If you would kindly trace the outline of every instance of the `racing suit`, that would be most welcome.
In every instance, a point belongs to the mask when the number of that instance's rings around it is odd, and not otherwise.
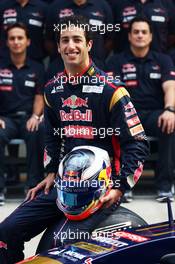
[[[100,70],[91,62],[87,69],[85,69],[82,75],[77,75],[76,78],[70,78],[65,72],[54,77],[45,87],[45,111],[44,115],[45,121],[45,145],[46,143],[44,158],[46,168],[48,173],[53,172],[57,173],[59,162],[65,154],[69,152],[73,147],[83,145],[93,145],[107,150],[112,159],[113,175],[114,188],[120,189],[124,193],[126,189],[132,188],[139,178],[142,172],[143,163],[148,153],[148,146],[142,125],[141,125],[128,93],[125,89],[123,84],[112,82],[105,73]],[[62,216],[56,205],[56,190],[53,186],[47,196],[42,191],[37,194],[36,198],[31,201],[26,201],[21,205],[6,219],[0,225],[0,263],[6,263],[10,264],[19,261],[23,259],[23,244],[38,234]],[[102,208],[89,218],[84,220],[85,225],[76,222],[71,225],[71,230],[75,230],[83,228],[87,231],[91,232],[99,222],[103,221],[106,214]],[[111,212],[114,205],[107,210],[108,216]]]

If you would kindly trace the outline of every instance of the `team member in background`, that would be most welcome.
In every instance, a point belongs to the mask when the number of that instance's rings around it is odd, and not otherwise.
[[[49,51],[52,59],[57,56],[57,44],[55,40],[54,30],[59,23],[62,18],[68,17],[72,15],[81,15],[87,18],[90,24],[94,26],[93,32],[94,36],[93,37],[94,43],[92,48],[91,53],[93,57],[99,60],[104,61],[107,56],[110,52],[112,48],[112,44],[113,32],[107,29],[107,25],[113,25],[113,17],[111,9],[107,2],[103,0],[99,1],[87,0],[72,0],[68,1],[57,1],[50,5],[48,12],[46,26],[46,35],[48,51]]]
[[[174,199],[171,189],[173,182],[173,164],[175,119],[175,68],[171,59],[168,55],[153,51],[150,47],[153,36],[152,28],[149,21],[144,17],[137,17],[132,20],[129,29],[129,34],[130,50],[114,56],[110,61],[107,70],[119,75],[121,80],[126,81],[127,89],[130,94],[139,116],[141,120],[147,135],[158,137],[159,143],[158,158],[155,181],[156,179],[157,199],[159,201],[165,201],[164,197],[168,196],[172,202]],[[126,198],[131,201],[131,192]]]
[[[114,48],[116,52],[120,52],[126,50],[129,46],[128,37],[128,33],[129,25],[132,19],[137,16],[140,15],[147,17],[152,25],[153,33],[153,40],[151,46],[154,50],[161,52],[166,52],[169,46],[173,47],[175,42],[175,28],[174,13],[175,7],[172,2],[172,0],[118,0],[112,2],[112,8],[114,16],[114,24],[120,23],[120,31],[115,34]]]
[[[44,142],[42,126],[39,126],[40,116],[43,112],[44,103],[42,90],[41,90],[44,84],[44,70],[42,65],[27,58],[26,50],[30,43],[27,27],[19,22],[10,26],[7,30],[7,44],[9,48],[10,58],[0,62],[0,161],[0,203],[3,204],[5,199],[4,194],[5,185],[4,166],[4,155],[5,147],[12,138],[24,138],[27,146],[27,171],[28,177],[27,188],[31,188],[37,184],[43,177],[44,170],[43,165],[43,150]]]
[[[32,0],[4,0],[6,1],[1,1],[0,6],[0,22],[1,26],[0,37],[1,44],[0,51],[0,57],[8,57],[8,50],[6,46],[6,31],[7,27],[17,22],[21,22],[25,24],[28,28],[31,41],[31,45],[28,48],[28,55],[33,59],[42,62],[42,60],[46,55],[44,48],[44,33],[46,17],[47,9],[47,5],[43,1],[37,0],[38,1]]]

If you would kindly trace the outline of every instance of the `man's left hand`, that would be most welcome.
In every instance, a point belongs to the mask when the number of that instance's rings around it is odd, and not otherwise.
[[[112,204],[117,202],[120,201],[120,200],[123,195],[121,191],[117,189],[111,189],[108,195],[104,197],[103,197],[99,200],[103,203],[105,203],[105,207],[107,208],[111,206]]]
[[[174,132],[175,128],[175,114],[169,111],[165,111],[159,116],[158,121],[158,127],[161,127],[162,132],[169,134]]]
[[[39,123],[39,119],[38,121],[35,117],[31,116],[28,120],[26,126],[27,130],[31,132],[39,130],[38,129]]]

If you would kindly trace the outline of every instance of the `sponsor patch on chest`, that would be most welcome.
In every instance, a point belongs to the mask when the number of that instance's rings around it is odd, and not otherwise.
[[[102,93],[104,88],[104,86],[102,85],[96,86],[98,85],[91,86],[93,85],[83,85],[82,92],[85,93]]]

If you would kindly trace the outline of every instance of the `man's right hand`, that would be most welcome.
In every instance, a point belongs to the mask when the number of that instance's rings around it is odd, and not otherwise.
[[[0,128],[5,129],[5,121],[1,119],[0,120]]]
[[[28,191],[27,195],[25,200],[33,200],[35,197],[38,191],[44,189],[44,193],[47,195],[49,192],[50,188],[54,183],[55,178],[56,174],[54,173],[49,173],[47,177],[33,188]]]

